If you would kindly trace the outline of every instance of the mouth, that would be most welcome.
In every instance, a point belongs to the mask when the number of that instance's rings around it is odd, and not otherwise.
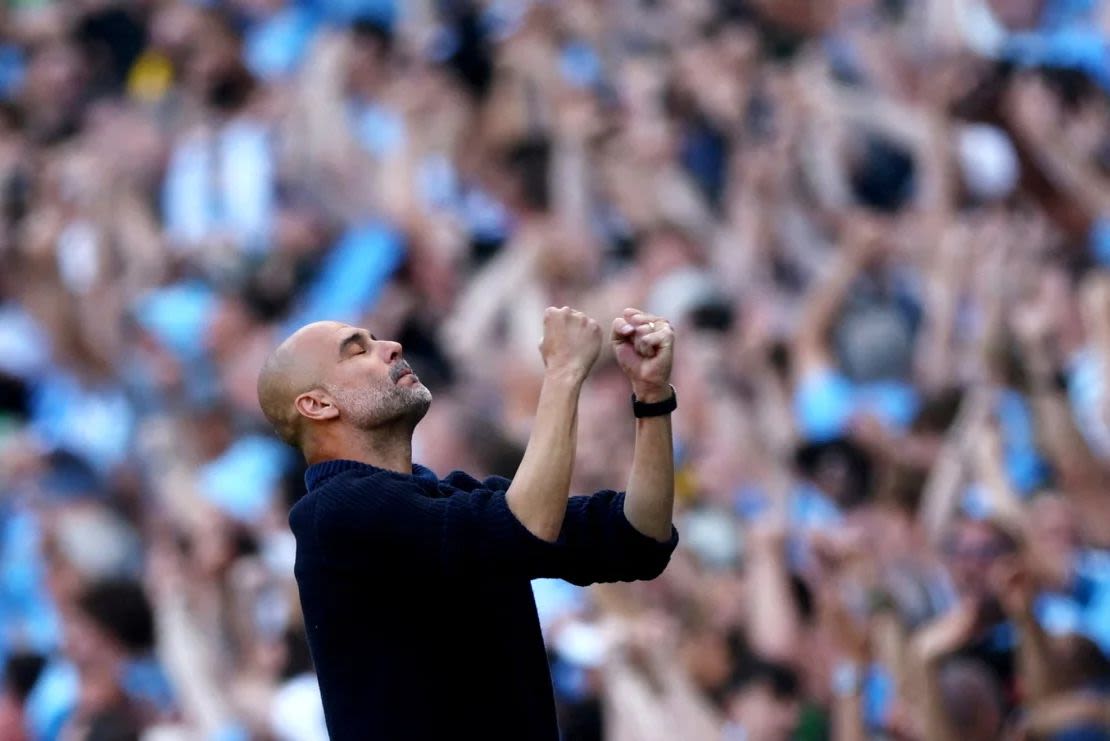
[[[395,384],[400,382],[404,377],[412,376],[415,380],[416,378],[410,366],[404,361],[400,361],[392,370],[390,375]]]

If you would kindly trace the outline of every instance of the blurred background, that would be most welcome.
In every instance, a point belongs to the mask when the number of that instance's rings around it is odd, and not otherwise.
[[[303,463],[268,430],[255,402],[255,375],[269,349],[303,322],[335,318],[397,340],[437,400],[416,434],[414,458],[439,472],[512,475],[527,439],[543,370],[537,348],[545,305],[573,305],[605,323],[629,305],[667,316],[677,328],[678,552],[658,581],[583,589],[556,582],[534,583],[566,741],[1110,739],[1110,4],[1096,0],[409,0],[2,0],[0,9],[0,740],[311,741],[327,738],[297,602],[287,509],[303,492]],[[601,361],[584,390],[574,492],[624,485],[634,435],[626,382],[613,361]]]

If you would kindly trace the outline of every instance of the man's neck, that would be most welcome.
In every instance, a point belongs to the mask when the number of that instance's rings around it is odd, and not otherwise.
[[[312,450],[306,452],[306,459],[309,465],[329,460],[353,460],[387,470],[405,474],[412,474],[412,429],[381,429],[362,433],[349,439],[329,441]]]

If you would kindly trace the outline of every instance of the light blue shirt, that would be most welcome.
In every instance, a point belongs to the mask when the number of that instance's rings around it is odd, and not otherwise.
[[[363,313],[372,309],[389,279],[402,263],[405,253],[401,235],[388,225],[380,222],[371,222],[350,228],[329,251],[317,275],[306,291],[303,300],[286,323],[284,334],[289,334],[305,324],[320,320],[332,320],[351,323],[359,320]]]
[[[916,413],[919,403],[917,391],[909,384],[898,381],[879,381],[860,384],[854,383],[845,375],[832,368],[824,368],[803,377],[795,391],[793,402],[795,419],[801,438],[812,441],[827,441],[845,434],[854,416],[861,413],[869,413],[894,429],[902,429],[909,425]]]
[[[1104,653],[1110,654],[1110,552],[1092,550],[1084,552],[1077,558],[1075,579],[1069,593],[1049,592],[1041,594],[1036,601],[1035,610],[1039,622],[1050,633],[1078,633],[1089,638],[1098,644]]]
[[[45,567],[41,552],[41,529],[36,517],[30,512],[21,508],[15,508],[0,516],[0,658],[14,650],[28,650],[48,654],[58,646],[60,635],[60,622],[45,584]]]
[[[251,252],[260,252],[269,249],[275,202],[275,169],[269,129],[262,124],[247,118],[240,118],[226,124],[213,136],[191,136],[181,140],[173,150],[163,186],[162,199],[163,215],[167,232],[177,247],[188,249],[209,238],[220,236],[230,237],[238,248]]]
[[[317,13],[308,8],[291,4],[249,27],[244,35],[243,54],[245,64],[256,77],[267,81],[285,78],[296,72],[318,29],[319,17]]]
[[[67,661],[56,658],[46,665],[25,702],[26,730],[34,741],[55,741],[59,738],[64,724],[77,706],[80,683],[80,679],[76,667]]]
[[[1068,367],[1068,398],[1071,411],[1077,427],[1094,454],[1104,460],[1110,460],[1110,429],[1101,412],[1106,402],[1106,385],[1104,380],[1105,362],[1093,349],[1088,348],[1077,354]]]
[[[135,411],[121,388],[110,384],[86,385],[67,372],[57,370],[45,374],[32,396],[31,428],[49,447],[68,450],[80,456],[102,472],[126,460],[129,454],[133,430],[137,420]]]
[[[198,472],[198,484],[201,494],[228,515],[238,520],[247,522],[256,521],[267,512],[289,458],[289,449],[274,438],[254,435],[238,439],[218,457],[204,465]]]

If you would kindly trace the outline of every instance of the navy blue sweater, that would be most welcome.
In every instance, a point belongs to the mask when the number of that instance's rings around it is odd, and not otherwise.
[[[289,520],[297,541],[296,574],[312,657],[318,673],[329,732],[333,741],[405,740],[473,738],[545,741],[558,739],[552,688],[530,580],[553,576],[579,585],[655,578],[665,569],[678,538],[677,531],[663,544],[634,530],[623,514],[624,495],[610,490],[570,499],[560,538],[553,544],[533,536],[510,512],[504,495],[511,481],[495,476],[480,482],[458,471],[439,481],[431,470],[417,465],[410,476],[355,462],[338,460],[312,465],[305,474],[308,494],[293,507]]]

